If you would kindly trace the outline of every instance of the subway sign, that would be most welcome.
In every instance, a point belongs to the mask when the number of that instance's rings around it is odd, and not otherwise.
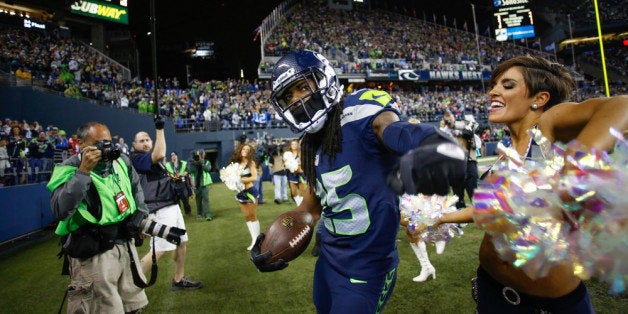
[[[71,12],[73,13],[91,17],[110,21],[128,25],[128,10],[127,8],[98,1],[92,0],[84,0],[80,1],[75,1],[71,6]]]

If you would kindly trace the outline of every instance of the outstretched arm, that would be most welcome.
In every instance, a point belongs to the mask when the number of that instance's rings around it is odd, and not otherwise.
[[[474,206],[469,206],[465,208],[457,211],[445,213],[442,216],[437,222],[437,224],[446,223],[468,223],[473,222],[473,214]]]
[[[557,141],[565,143],[575,139],[589,148],[608,151],[612,148],[615,142],[615,138],[608,132],[610,127],[613,127],[621,132],[628,131],[628,94],[619,96],[604,98],[593,98],[580,103],[564,103],[556,106],[543,113],[539,121],[539,127],[542,133],[552,142]]]
[[[400,155],[402,155],[414,148],[418,147],[424,139],[435,133],[435,129],[432,125],[418,124],[413,124],[408,122],[400,121],[398,115],[392,111],[383,111],[373,120],[373,130],[379,141],[389,149]]]
[[[160,162],[165,159],[166,153],[166,145],[164,129],[164,122],[163,117],[159,116],[155,116],[154,120],[156,129],[156,134],[152,154],[151,153],[152,163],[155,164]]]
[[[389,111],[383,111],[373,120],[373,131],[382,144],[392,151],[402,156],[396,170],[388,176],[388,184],[398,194],[406,193],[412,195],[419,193],[430,195],[434,194],[445,195],[449,192],[451,186],[463,183],[466,169],[466,160],[465,153],[455,139],[447,134],[437,130],[433,126],[422,124],[416,124],[400,121],[396,113]]]

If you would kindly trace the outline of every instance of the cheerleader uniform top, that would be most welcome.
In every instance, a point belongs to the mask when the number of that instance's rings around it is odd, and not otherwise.
[[[247,164],[244,168],[241,174],[241,177],[251,177],[252,175],[250,168],[247,162]]]

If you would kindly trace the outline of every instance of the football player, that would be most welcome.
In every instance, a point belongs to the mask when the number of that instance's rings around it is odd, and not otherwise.
[[[305,132],[302,139],[302,168],[309,183],[302,202],[296,209],[309,211],[322,225],[319,257],[316,264],[313,289],[315,305],[319,313],[372,313],[381,311],[393,291],[397,274],[398,256],[395,243],[400,221],[398,193],[446,194],[453,182],[462,182],[465,171],[465,154],[453,138],[426,124],[412,124],[400,120],[397,104],[387,92],[373,89],[361,89],[343,97],[343,88],[330,62],[320,54],[312,51],[297,51],[284,56],[276,63],[271,78],[273,90],[270,101],[276,110],[295,133]],[[265,263],[271,252],[259,252],[265,235],[261,233],[251,253],[251,259],[260,271],[276,271],[288,266],[283,259],[272,263]]]

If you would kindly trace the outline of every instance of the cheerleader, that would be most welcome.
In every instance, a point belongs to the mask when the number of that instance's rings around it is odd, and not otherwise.
[[[246,249],[250,251],[254,243],[260,233],[260,224],[257,218],[257,207],[258,191],[254,188],[254,183],[257,179],[258,173],[252,146],[245,144],[241,144],[235,151],[230,160],[230,162],[239,164],[240,168],[242,169],[240,181],[244,184],[244,189],[236,195],[236,199],[239,203],[241,211],[244,217],[251,236],[251,245]]]
[[[408,222],[403,216],[401,219],[401,225],[405,227],[403,228],[410,242],[410,245],[415,254],[418,259],[421,266],[421,270],[420,274],[412,279],[415,282],[422,282],[427,280],[431,275],[433,280],[435,277],[435,269],[431,263],[429,259],[426,247],[425,241],[421,238],[420,233],[413,233],[407,228]],[[435,242],[437,254],[442,254],[445,248],[446,242],[447,241],[441,240]]]
[[[300,159],[301,155],[300,143],[297,139],[293,139],[290,144],[290,149],[284,153],[284,163],[287,169],[289,170],[288,175],[288,179],[290,187],[291,194],[293,199],[298,206],[302,201],[306,183],[306,180],[303,171],[301,167],[301,163]]]

